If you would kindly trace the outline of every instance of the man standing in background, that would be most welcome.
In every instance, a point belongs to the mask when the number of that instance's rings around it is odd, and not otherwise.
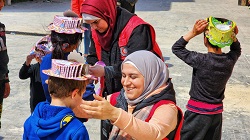
[[[5,2],[4,4],[4,0],[0,0],[0,12],[4,6]]]
[[[132,13],[135,13],[135,5],[137,1],[138,0],[117,0],[117,6],[120,6],[125,9]]]
[[[5,25],[0,22],[0,129],[1,127],[1,117],[3,105],[3,98],[7,98],[9,96],[10,92],[10,87],[8,75],[8,69],[7,65],[9,61],[9,58],[7,52],[6,42],[5,29]],[[0,8],[2,8],[1,6]]]

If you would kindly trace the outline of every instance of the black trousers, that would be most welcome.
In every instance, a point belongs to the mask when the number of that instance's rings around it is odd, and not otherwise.
[[[109,120],[101,120],[101,140],[108,140],[109,139],[109,135],[111,131],[113,126],[110,122]]]
[[[222,122],[222,113],[213,115],[199,114],[187,110],[185,113],[184,117],[184,121],[183,126],[181,132],[181,140],[221,140]]]
[[[1,119],[3,104],[3,99],[5,88],[5,81],[4,80],[0,80],[0,129],[1,127]]]

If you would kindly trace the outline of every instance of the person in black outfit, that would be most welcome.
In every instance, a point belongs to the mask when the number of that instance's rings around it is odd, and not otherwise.
[[[223,102],[226,85],[233,71],[234,66],[241,54],[241,47],[236,35],[238,32],[238,28],[234,22],[226,19],[210,17],[206,20],[201,19],[196,21],[192,30],[175,42],[176,43],[172,46],[172,50],[175,55],[187,64],[193,68],[192,79],[191,87],[189,92],[190,98],[188,102],[186,107],[187,109],[184,116],[184,121],[183,126],[181,132],[181,140],[221,140],[222,122]],[[186,48],[186,46],[190,40],[201,33],[204,33],[204,44],[209,52],[205,53],[200,53],[195,51],[191,51]],[[222,48],[226,46],[230,46],[230,51],[227,53],[222,52]],[[225,28],[227,32],[225,34]],[[217,25],[213,24],[217,23]]]
[[[137,1],[138,0],[117,0],[117,6],[119,6],[127,10],[132,13],[135,13],[135,5]]]
[[[30,78],[30,109],[31,113],[33,112],[37,104],[43,101],[46,101],[46,99],[42,85],[41,81],[40,72],[40,64],[42,60],[42,57],[49,51],[42,51],[37,49],[37,45],[35,51],[31,52],[26,58],[26,60],[21,68],[19,72],[19,78],[24,80]],[[31,63],[34,58],[36,59],[37,63],[33,64],[31,64]],[[48,36],[44,37],[45,38]],[[48,43],[47,41],[46,44]],[[43,43],[45,43],[44,41]]]
[[[10,87],[8,73],[9,73],[8,66],[9,59],[7,51],[6,41],[5,30],[5,25],[0,22],[0,129],[1,127],[1,117],[3,106],[3,99],[8,97],[10,93]]]

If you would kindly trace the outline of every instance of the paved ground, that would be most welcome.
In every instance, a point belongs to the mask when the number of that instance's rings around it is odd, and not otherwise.
[[[222,140],[250,140],[250,71],[250,55],[249,42],[250,38],[249,34],[250,30],[250,10],[245,6],[239,6],[236,0],[211,0],[207,1],[203,0],[139,0],[136,6],[136,13],[146,21],[154,26],[157,34],[157,40],[163,52],[166,61],[169,65],[170,75],[173,79],[177,96],[178,104],[185,111],[185,105],[187,100],[191,77],[191,69],[185,64],[172,54],[171,49],[172,44],[182,35],[192,28],[192,26],[196,19],[205,18],[209,16],[223,17],[235,20],[239,28],[239,32],[238,37],[242,45],[242,55],[239,59],[235,67],[234,72],[229,80],[226,91],[226,97],[224,101],[225,107],[223,118],[223,131]],[[0,139],[9,140],[18,140],[22,139],[23,130],[22,126],[27,117],[30,115],[29,108],[29,80],[19,80],[18,73],[25,58],[31,48],[41,36],[34,36],[34,33],[45,34],[50,32],[45,28],[52,20],[54,15],[58,14],[61,15],[63,11],[69,9],[70,5],[70,0],[56,0],[50,3],[35,0],[32,1],[14,4],[4,7],[0,14],[0,21],[5,23],[7,31],[12,31],[11,34],[7,34],[7,42],[10,59],[9,67],[10,71],[11,89],[11,95],[4,102],[2,121],[2,128],[0,131]],[[99,121],[95,120],[91,120],[85,124],[90,134],[91,140],[99,140]],[[203,52],[207,51],[202,44],[202,35],[190,41],[188,48]],[[32,33],[28,36],[27,33]],[[25,35],[21,34],[26,32]]]

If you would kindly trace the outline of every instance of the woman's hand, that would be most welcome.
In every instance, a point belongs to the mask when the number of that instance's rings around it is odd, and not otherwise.
[[[85,111],[78,105],[78,106],[73,109],[73,111],[76,116],[76,117],[81,118],[89,118],[89,117]]]
[[[105,73],[104,66],[97,64],[93,66],[89,66],[89,74],[94,76],[97,77],[101,77],[105,76]]]
[[[121,110],[111,105],[108,101],[101,97],[97,95],[93,94],[93,95],[95,99],[94,101],[83,101],[81,105],[80,105],[81,107],[88,116],[88,118],[92,118],[104,120],[108,119],[112,121],[112,122],[116,121],[119,116]]]

